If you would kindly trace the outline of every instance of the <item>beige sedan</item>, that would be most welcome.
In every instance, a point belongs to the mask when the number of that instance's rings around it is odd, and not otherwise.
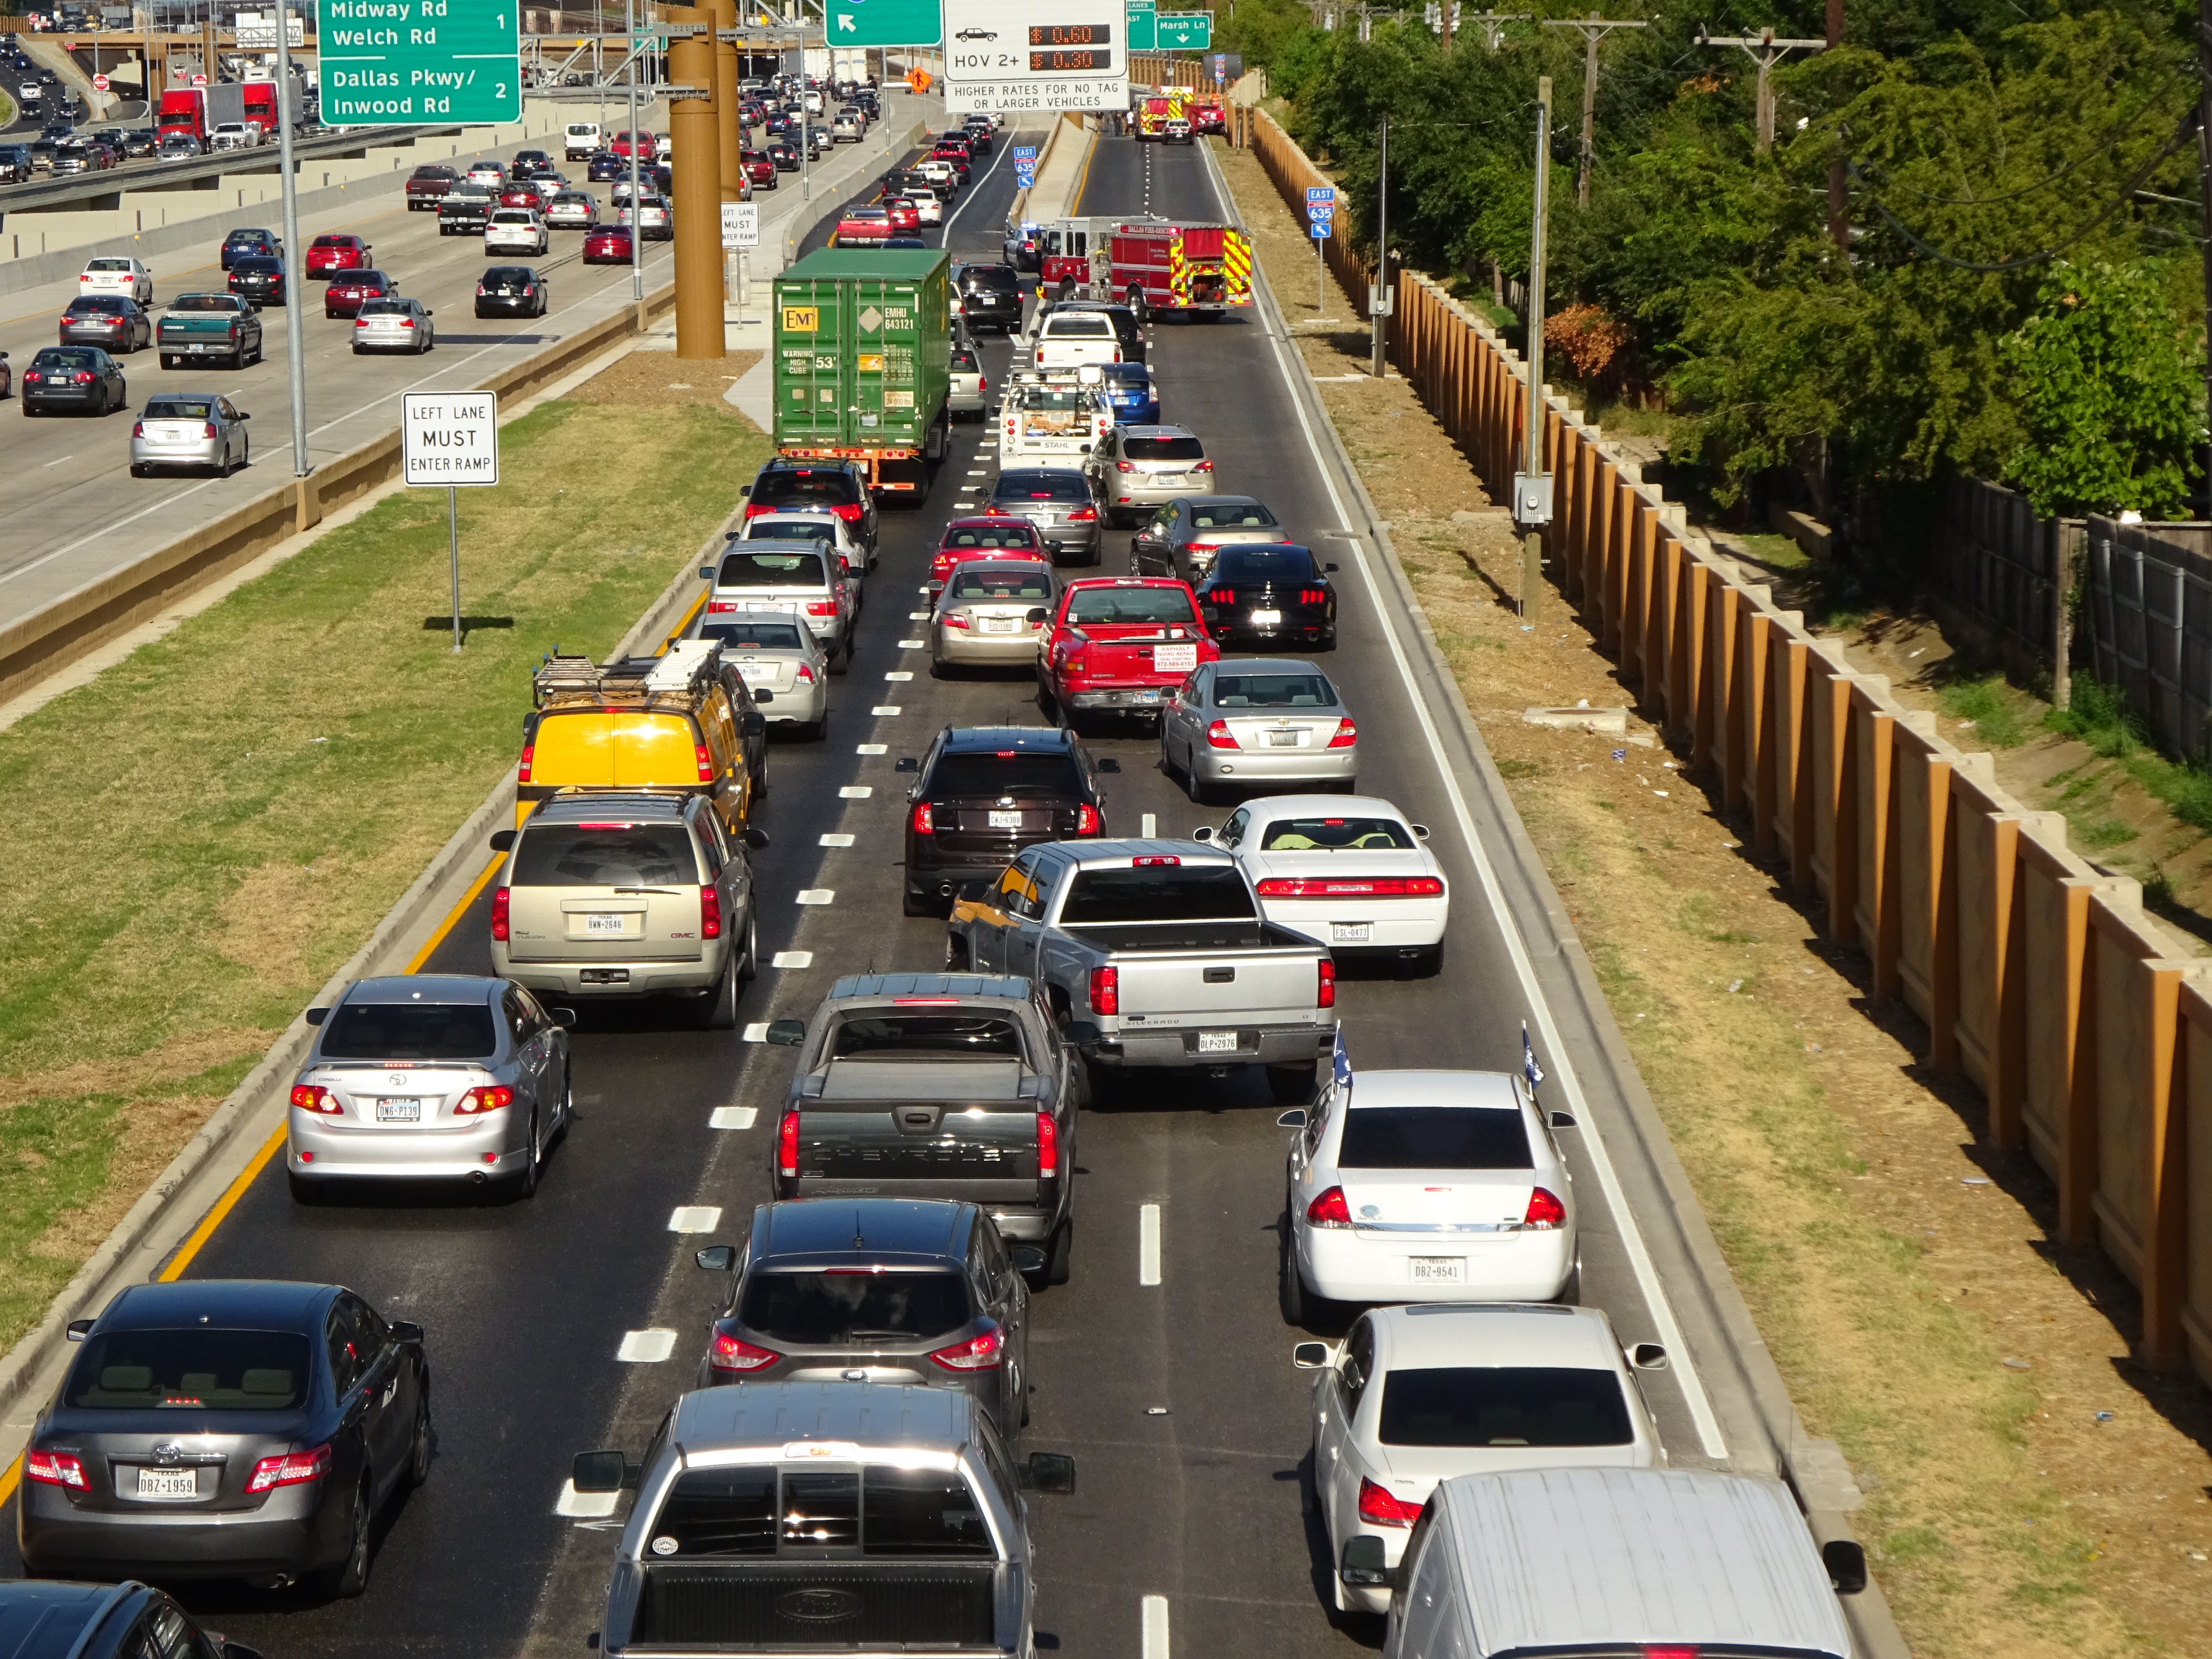
[[[1041,642],[1047,635],[1055,595],[1051,566],[1042,562],[988,557],[968,561],[952,568],[931,621],[932,677],[942,678],[958,668],[990,666],[1032,670]]]

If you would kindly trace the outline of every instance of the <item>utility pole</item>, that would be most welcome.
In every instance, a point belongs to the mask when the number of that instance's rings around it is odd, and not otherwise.
[[[1512,510],[1522,538],[1521,611],[1522,631],[1533,631],[1541,579],[1543,528],[1552,517],[1552,481],[1544,466],[1544,285],[1547,234],[1550,125],[1552,80],[1547,76],[1539,80],[1532,204],[1532,240],[1527,304],[1525,357],[1528,381],[1524,408],[1523,449],[1521,469],[1514,479]]]
[[[1499,48],[1505,23],[1516,21],[1531,21],[1533,14],[1505,14],[1491,10],[1480,13],[1464,14],[1462,21],[1479,26],[1482,32],[1486,50],[1494,52]]]
[[[1697,40],[1700,46],[1742,48],[1757,64],[1756,112],[1757,148],[1762,154],[1771,151],[1775,137],[1776,112],[1771,78],[1771,69],[1791,51],[1820,52],[1828,44],[1825,40],[1777,39],[1771,27],[1762,29],[1756,37],[1711,37],[1701,27]]]
[[[1849,228],[1846,217],[1847,191],[1844,161],[1839,150],[1830,164],[1827,184],[1828,232],[1839,253],[1847,260],[1850,252]],[[1844,22],[1844,0],[1826,0],[1825,21],[1825,46],[1828,48],[1838,47],[1843,42]],[[2200,36],[2203,26],[2200,21]]]
[[[638,126],[638,67],[639,45],[635,0],[626,0],[626,33],[629,47],[626,71],[628,102],[630,245],[632,255],[633,295],[638,331],[643,333],[645,319],[641,270],[642,246]]]
[[[1603,20],[1594,11],[1584,20],[1544,20],[1543,27],[1575,29],[1582,33],[1586,41],[1583,101],[1580,157],[1577,180],[1577,205],[1588,207],[1593,155],[1593,130],[1599,67],[1599,45],[1606,34],[1615,29],[1641,29],[1650,27],[1647,21],[1630,20]]]
[[[1370,288],[1371,356],[1370,373],[1378,382],[1386,377],[1389,316],[1393,304],[1393,290],[1389,277],[1389,258],[1387,234],[1388,116],[1381,118],[1378,144],[1378,259],[1376,284]]]

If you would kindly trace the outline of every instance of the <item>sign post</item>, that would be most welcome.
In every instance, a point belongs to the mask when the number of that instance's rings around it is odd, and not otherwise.
[[[458,543],[458,488],[496,486],[498,481],[497,393],[480,391],[403,394],[403,475],[405,487],[446,487],[449,496],[449,542],[452,592],[453,652],[464,648]]]
[[[1316,320],[1325,313],[1326,271],[1324,243],[1333,234],[1333,222],[1335,207],[1335,189],[1332,186],[1308,187],[1306,192],[1310,233],[1316,250]]]

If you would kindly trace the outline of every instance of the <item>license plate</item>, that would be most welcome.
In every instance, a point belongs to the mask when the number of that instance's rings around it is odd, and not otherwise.
[[[1022,631],[1024,623],[1018,618],[987,618],[981,620],[981,631],[987,634],[1009,635]]]
[[[1022,827],[1023,815],[1019,811],[1008,811],[993,810],[988,812],[988,826],[993,829],[1018,830]]]
[[[1460,1284],[1465,1281],[1465,1258],[1430,1258],[1409,1257],[1410,1281],[1414,1284]]]
[[[190,1498],[197,1496],[197,1474],[194,1469],[160,1469],[142,1468],[137,1471],[137,1495],[142,1498]]]
[[[585,916],[585,931],[587,936],[620,936],[625,930],[625,916],[618,914],[589,914]]]
[[[1271,731],[1266,733],[1269,746],[1297,746],[1302,734],[1297,731],[1279,732]]]
[[[1281,612],[1278,610],[1255,610],[1250,613],[1251,623],[1255,626],[1272,626],[1279,625],[1282,620]]]
[[[1237,1033],[1232,1031],[1201,1031],[1198,1036],[1197,1050],[1200,1054],[1235,1052],[1237,1047]]]
[[[1152,663],[1155,669],[1161,672],[1188,673],[1197,666],[1197,653],[1195,643],[1176,644],[1153,647]]]
[[[1332,942],[1338,944],[1360,944],[1371,942],[1372,922],[1340,922],[1332,924]]]
[[[420,1122],[422,1116],[422,1101],[419,1097],[407,1098],[380,1098],[376,1103],[376,1120],[380,1122]]]

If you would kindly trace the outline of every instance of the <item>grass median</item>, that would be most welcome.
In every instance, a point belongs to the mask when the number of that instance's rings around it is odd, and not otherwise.
[[[550,647],[609,650],[733,505],[770,446],[720,400],[725,368],[643,353],[503,428],[502,484],[459,493],[464,651],[451,652],[447,498],[441,490],[406,491],[380,504],[110,670],[0,732],[0,843],[9,849],[9,933],[0,981],[0,1347],[20,1337],[152,1178],[361,940],[514,758],[533,661]]]

